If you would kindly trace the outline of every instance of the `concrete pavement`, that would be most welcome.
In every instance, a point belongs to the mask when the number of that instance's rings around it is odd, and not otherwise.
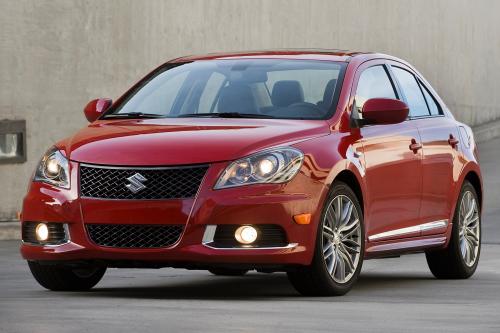
[[[161,332],[339,332],[346,330],[353,332],[459,332],[467,331],[500,332],[500,245],[485,245],[477,273],[470,280],[435,280],[430,273],[423,255],[410,255],[392,259],[366,261],[359,282],[347,296],[334,298],[311,298],[299,296],[288,282],[284,274],[266,274],[252,273],[243,277],[215,277],[206,272],[169,269],[153,270],[126,270],[110,269],[97,288],[89,292],[50,292],[38,287],[18,253],[16,241],[1,241],[0,246],[0,332],[35,332],[39,333],[78,332],[120,332],[124,331]]]

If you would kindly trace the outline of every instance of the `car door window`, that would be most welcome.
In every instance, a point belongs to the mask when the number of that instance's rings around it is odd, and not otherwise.
[[[373,98],[397,98],[395,91],[386,71],[382,65],[378,65],[369,68],[363,71],[359,79],[355,97],[354,117],[358,116],[360,118],[362,107],[367,100]]]
[[[402,90],[402,92],[405,97],[410,110],[409,113],[411,117],[416,117],[429,116],[430,114],[425,100],[420,87],[414,75],[406,70],[398,67],[392,67],[394,74],[399,82]]]
[[[430,112],[431,115],[441,115],[442,113],[441,109],[437,103],[434,98],[423,84],[419,81],[419,83],[421,87],[428,105]]]

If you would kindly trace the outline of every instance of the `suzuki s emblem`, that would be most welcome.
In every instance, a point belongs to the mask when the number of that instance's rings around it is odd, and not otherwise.
[[[146,188],[146,186],[142,183],[148,180],[145,177],[139,173],[137,173],[132,176],[127,178],[128,182],[130,183],[125,185],[131,192],[136,193]]]

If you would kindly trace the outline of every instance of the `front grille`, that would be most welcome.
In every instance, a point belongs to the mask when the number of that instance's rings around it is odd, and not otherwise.
[[[172,199],[191,198],[195,196],[203,178],[209,166],[170,167],[166,168],[122,168],[104,167],[80,165],[80,193],[82,197],[113,199]],[[140,181],[133,184],[134,180],[127,179],[133,176]]]
[[[37,222],[24,222],[22,225],[22,238],[23,242],[32,244],[47,245],[57,245],[62,244],[67,242],[69,238],[66,225],[62,223],[46,223],[49,232],[47,240],[43,241],[39,241],[36,236],[36,228],[39,223]]]
[[[244,247],[283,247],[288,245],[286,234],[282,227],[278,225],[264,224],[253,225],[257,230],[258,234],[257,239],[253,244]],[[242,225],[218,225],[214,236],[213,241],[210,245],[217,248],[228,248],[243,247],[235,238],[235,230]]]
[[[87,224],[86,227],[89,237],[95,244],[106,247],[125,248],[159,248],[171,246],[177,242],[181,235],[183,230],[183,225],[143,225]]]

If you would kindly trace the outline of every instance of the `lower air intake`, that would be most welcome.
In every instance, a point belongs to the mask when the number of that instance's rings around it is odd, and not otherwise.
[[[169,247],[175,244],[179,239],[183,231],[183,225],[135,225],[113,224],[87,224],[86,228],[91,241],[100,246],[119,248],[160,248]]]

